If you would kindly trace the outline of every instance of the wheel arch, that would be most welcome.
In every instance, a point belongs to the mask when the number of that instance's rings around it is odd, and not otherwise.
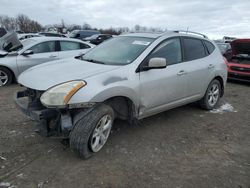
[[[222,77],[221,76],[217,76],[212,80],[218,80],[220,82],[221,88],[221,96],[220,96],[221,98],[224,94],[224,82]]]
[[[138,112],[137,108],[135,104],[129,97],[125,96],[114,96],[107,99],[102,103],[104,103],[111,106],[113,109],[117,118],[125,120],[131,120],[137,117],[138,116]]]

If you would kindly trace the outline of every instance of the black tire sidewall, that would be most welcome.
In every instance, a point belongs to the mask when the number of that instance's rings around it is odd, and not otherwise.
[[[90,145],[91,140],[93,133],[94,130],[97,125],[97,124],[104,115],[110,115],[112,119],[112,127],[114,120],[114,113],[113,109],[109,106],[104,104],[100,104],[91,111],[83,116],[80,120],[76,122],[70,134],[70,145],[71,149],[75,152],[82,158],[86,159],[92,156],[95,152],[92,151]]]

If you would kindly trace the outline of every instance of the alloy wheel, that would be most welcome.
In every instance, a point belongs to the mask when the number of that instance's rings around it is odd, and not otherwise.
[[[215,106],[219,98],[220,90],[218,84],[217,85],[216,83],[212,85],[208,93],[208,102],[210,106]]]
[[[99,121],[96,126],[93,132],[90,145],[93,152],[97,152],[103,147],[107,140],[111,130],[112,124],[112,119],[110,115],[104,115]]]
[[[1,86],[5,85],[8,81],[8,77],[7,73],[3,72],[5,71],[0,70],[0,86]]]

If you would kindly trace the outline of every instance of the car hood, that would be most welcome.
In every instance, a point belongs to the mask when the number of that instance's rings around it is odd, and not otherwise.
[[[240,54],[249,54],[250,56],[250,39],[239,39],[235,40],[230,43],[232,48],[232,52],[234,56]]]
[[[19,40],[16,33],[15,32],[11,32],[4,35],[4,36],[0,38],[0,50],[3,51],[9,52],[17,50],[23,46],[21,42]]]
[[[29,88],[42,91],[46,90],[51,87],[56,85],[62,83],[69,81],[82,79],[82,80],[92,76],[98,74],[113,70],[118,68],[121,66],[115,66],[99,64],[89,62],[73,58],[70,58],[43,64],[41,65],[35,66],[25,71],[19,76],[18,81],[22,85]]]

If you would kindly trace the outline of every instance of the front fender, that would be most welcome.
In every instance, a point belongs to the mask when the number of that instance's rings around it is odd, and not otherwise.
[[[139,107],[139,102],[137,93],[131,88],[126,87],[122,86],[113,86],[115,87],[110,87],[103,90],[99,90],[98,87],[97,87],[93,89],[87,88],[83,88],[80,90],[70,99],[69,104],[89,103],[96,103],[105,101],[108,99],[115,97],[126,97],[130,99],[134,104],[136,108]]]

